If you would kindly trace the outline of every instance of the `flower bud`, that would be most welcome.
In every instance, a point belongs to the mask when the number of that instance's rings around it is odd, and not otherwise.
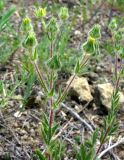
[[[65,7],[61,7],[59,15],[60,19],[63,21],[67,20],[69,16],[68,10],[69,9]]]
[[[56,36],[57,30],[58,32],[58,27],[57,22],[55,18],[51,18],[51,19],[48,25],[47,26],[47,31],[49,35],[49,38],[53,40]]]
[[[101,37],[101,29],[100,25],[97,24],[93,26],[93,27],[89,32],[89,36],[91,36],[93,38],[97,39]]]
[[[35,16],[38,18],[42,18],[46,16],[46,8],[39,8],[35,10]]]
[[[87,41],[87,43],[86,41],[83,45],[83,50],[87,53],[93,53],[95,50],[95,39],[93,37],[89,37]]]
[[[28,18],[24,18],[22,22],[21,27],[22,31],[26,32],[30,32],[28,31],[32,30],[33,26],[32,28],[31,20],[27,17]]]
[[[117,23],[116,19],[112,19],[108,27],[109,27],[109,29],[113,31],[117,29]]]
[[[33,32],[29,32],[24,42],[24,47],[26,48],[30,48],[31,46],[31,48],[35,46],[36,46],[37,42],[37,40],[34,32],[32,31]]]

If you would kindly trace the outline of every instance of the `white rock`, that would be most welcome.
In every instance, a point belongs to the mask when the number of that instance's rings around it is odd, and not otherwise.
[[[81,36],[82,34],[79,30],[75,30],[74,34],[77,36]]]
[[[73,81],[70,87],[69,94],[73,96],[75,96],[82,102],[89,102],[93,100],[93,96],[92,98],[90,87],[86,78],[82,77],[76,77]],[[68,84],[72,78],[71,76],[69,80],[67,83]]]
[[[114,88],[111,83],[106,83],[102,84],[98,84],[96,90],[97,88],[98,93],[97,91],[97,101],[101,102],[99,103],[101,104],[107,108],[108,109],[112,108],[111,107],[111,99],[113,92]],[[119,101],[120,105],[124,103],[124,94],[121,92],[119,92],[120,97]]]
[[[111,83],[106,83],[102,84],[98,84],[97,86],[98,94],[97,92],[98,96],[97,99],[98,97],[98,102],[99,100],[101,104],[109,109],[110,109],[111,105],[111,98],[113,91],[114,88],[113,87]]]
[[[119,100],[120,104],[120,110],[124,111],[124,94],[121,92],[119,92],[120,98]]]
[[[18,118],[21,117],[22,113],[23,112],[18,111],[14,113],[14,117]]]

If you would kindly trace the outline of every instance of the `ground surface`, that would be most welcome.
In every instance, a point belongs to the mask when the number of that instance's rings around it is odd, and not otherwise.
[[[20,114],[22,115],[16,118],[15,113],[17,114],[19,110],[20,104],[17,100],[11,100],[7,107],[1,110],[0,117],[0,159],[7,159],[6,156],[10,156],[14,160],[24,160],[31,159],[32,155],[34,151],[37,147],[43,150],[43,145],[42,141],[40,137],[39,126],[41,121],[42,113],[41,113],[44,107],[40,105],[35,105],[34,100],[37,95],[34,95],[34,97],[31,97],[31,105],[28,105],[25,110]],[[67,144],[67,154],[66,152],[64,160],[74,160],[71,146],[75,143],[75,139],[79,137],[83,132],[85,138],[88,137],[89,133],[88,129],[82,125],[80,121],[76,118],[66,109],[60,109],[56,114],[56,120],[63,126],[71,120],[68,126],[62,134],[62,138]],[[97,15],[93,16],[82,28],[82,24],[80,22],[80,16],[78,20],[77,18],[77,23],[72,34],[72,39],[70,43],[70,46],[78,47],[82,41],[86,36],[87,32],[92,25],[96,22],[100,23],[102,27],[103,42],[108,36],[106,32],[106,25],[105,25],[108,20],[110,12],[110,8],[104,4],[103,4],[99,6],[99,10],[95,13]],[[78,104],[75,99],[71,99],[71,101],[68,97],[66,102],[67,106],[71,108],[80,115],[81,118],[86,120],[92,126],[101,126],[103,118],[105,114],[104,112],[100,113],[100,111],[96,108],[97,106],[92,107],[92,106],[87,107],[82,104]],[[110,81],[112,75],[111,71],[111,67],[109,58],[103,55],[103,60],[100,62],[93,60],[89,66],[95,68],[91,71],[96,74],[96,83],[103,81]],[[20,47],[13,55],[10,59],[7,64],[1,65],[0,70],[0,79],[4,79],[5,81],[9,80],[9,81],[13,80],[13,76],[15,72],[14,65],[20,65],[19,59],[21,52]],[[115,137],[115,139],[120,136],[124,137],[124,110],[121,110],[118,114],[119,127],[119,131]],[[21,19],[20,15],[18,15],[18,11],[22,6],[16,0],[12,2],[18,7],[17,12],[12,19],[12,21],[15,20],[17,27],[19,26]],[[113,153],[119,157],[122,160],[124,159],[124,145],[121,145],[113,150]],[[35,1],[28,1],[24,2],[27,7],[30,16],[32,17],[32,5]],[[66,74],[60,74],[63,83],[68,80],[68,74],[65,80]],[[84,76],[89,79],[89,83],[94,83],[89,73]],[[60,5],[68,4],[73,8],[76,4],[71,3],[66,1]],[[113,10],[113,16],[117,14],[123,14],[117,10]],[[38,86],[34,86],[34,91],[39,92]],[[81,33],[82,34],[75,34],[75,30]],[[103,158],[109,160],[108,155]],[[122,91],[123,89],[123,80],[122,82]],[[75,106],[79,106],[77,110]],[[92,12],[91,15],[95,14]],[[10,5],[8,2],[8,6]]]

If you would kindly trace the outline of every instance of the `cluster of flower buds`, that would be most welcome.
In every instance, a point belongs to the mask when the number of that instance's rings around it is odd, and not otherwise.
[[[36,46],[37,42],[36,36],[33,30],[33,26],[32,26],[30,18],[27,17],[23,19],[21,26],[21,30],[23,31],[25,35],[25,39],[23,43],[23,46],[26,48],[32,48]]]
[[[42,23],[45,30],[48,34],[49,38],[49,40],[53,41],[55,39],[59,28],[57,23],[57,19],[53,17],[52,17],[47,25],[44,20],[44,19],[46,16],[46,8],[42,8],[40,7],[41,8],[36,8],[34,12],[34,13],[37,18],[42,20]],[[27,47],[32,47],[36,45],[37,44],[36,39],[35,32],[34,34],[32,23],[31,25],[31,20],[27,17],[28,18],[24,18],[22,22],[21,27],[22,31],[25,33],[26,37],[24,46]],[[68,19],[69,15],[68,12],[68,8],[64,7],[62,7],[59,14],[60,20],[64,21],[63,22]]]
[[[101,36],[101,29],[100,25],[96,24],[98,25],[94,25],[93,27],[89,32],[87,41],[83,44],[83,51],[87,53],[94,53],[96,48],[96,45],[98,40]]]

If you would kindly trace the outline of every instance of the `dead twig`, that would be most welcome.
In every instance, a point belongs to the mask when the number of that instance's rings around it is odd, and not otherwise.
[[[63,103],[61,103],[61,107],[62,107],[68,110],[70,113],[72,115],[76,118],[82,123],[86,126],[87,126],[87,127],[92,133],[94,130],[91,125],[90,125],[84,120],[74,111],[70,108],[68,107]]]
[[[122,138],[112,145],[110,146],[99,154],[98,158],[100,158],[107,153],[107,152],[121,144],[124,143],[124,137]]]

